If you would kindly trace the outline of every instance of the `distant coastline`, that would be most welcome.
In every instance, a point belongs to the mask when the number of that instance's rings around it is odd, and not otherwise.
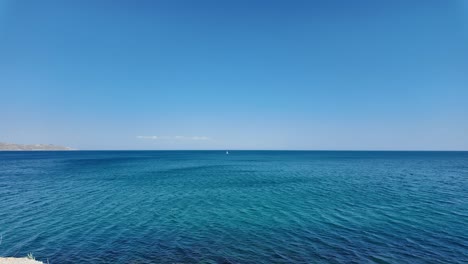
[[[20,144],[6,143],[0,142],[0,151],[39,151],[56,150],[65,151],[74,150],[73,148],[67,147],[50,144]]]

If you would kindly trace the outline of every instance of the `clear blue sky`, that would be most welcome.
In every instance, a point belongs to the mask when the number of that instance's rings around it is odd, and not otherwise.
[[[0,141],[16,143],[51,143],[83,149],[374,149],[468,150],[468,1],[421,0],[355,1],[237,1],[46,1],[0,0]]]

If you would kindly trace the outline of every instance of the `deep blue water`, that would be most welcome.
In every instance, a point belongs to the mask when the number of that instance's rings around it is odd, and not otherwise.
[[[31,251],[40,261],[48,259],[51,264],[62,263],[468,263],[468,152],[333,152],[232,151],[228,156],[222,151],[72,151],[68,152],[0,152],[0,256],[24,256]]]

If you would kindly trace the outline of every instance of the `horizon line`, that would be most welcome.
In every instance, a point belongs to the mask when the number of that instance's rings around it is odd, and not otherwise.
[[[72,149],[68,150],[0,150],[0,152],[47,152],[45,151],[53,152],[63,152],[86,151],[294,151],[298,152],[317,151],[317,152],[321,151],[325,152],[328,151],[333,152],[331,151],[343,152],[347,151],[364,152],[468,152],[468,150],[439,150],[435,149],[431,150],[424,150],[412,149],[404,150],[406,149],[397,150],[379,149],[377,150],[369,149],[315,149]]]

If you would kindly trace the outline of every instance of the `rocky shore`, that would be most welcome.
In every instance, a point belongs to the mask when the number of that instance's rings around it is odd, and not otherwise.
[[[43,264],[45,263],[26,257],[20,258],[16,258],[10,257],[4,258],[0,257],[0,264]]]

